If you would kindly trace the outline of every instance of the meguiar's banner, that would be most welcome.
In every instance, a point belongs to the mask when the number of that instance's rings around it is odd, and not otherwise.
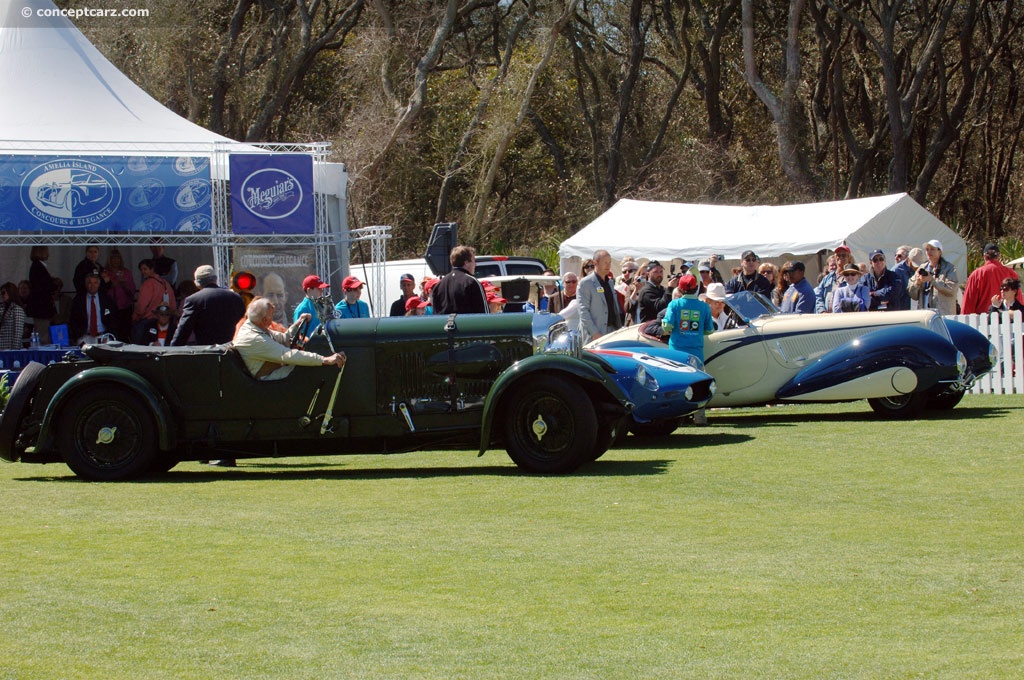
[[[232,232],[236,234],[314,234],[315,221],[312,156],[304,154],[231,154],[229,164],[231,191],[231,212]]]

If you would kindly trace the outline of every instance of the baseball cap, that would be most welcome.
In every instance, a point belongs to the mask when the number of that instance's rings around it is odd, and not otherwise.
[[[677,284],[677,287],[686,292],[695,290],[697,286],[697,280],[693,275],[687,274],[680,277]]]
[[[927,241],[924,245],[928,246],[932,246],[932,247],[941,251],[943,248],[942,244],[938,239],[934,239]]]
[[[194,279],[197,284],[201,284],[205,282],[213,281],[217,281],[217,275],[214,269],[211,265],[201,265],[194,270]]]
[[[315,288],[323,289],[329,287],[329,284],[325,283],[316,275],[309,275],[304,279],[302,284],[303,290],[307,290]]]
[[[1000,250],[998,244],[994,243],[986,243],[982,251],[987,254],[991,254],[1000,255]]]
[[[441,279],[435,278],[429,278],[423,285],[423,290],[424,294],[428,294],[432,289]]]
[[[752,257],[755,259],[759,259],[755,252],[751,250],[745,250],[741,255],[740,259],[745,260],[750,257]]]
[[[405,273],[400,276],[400,283],[408,281],[415,283],[415,279],[413,275],[409,273]]]
[[[345,291],[357,289],[365,285],[356,277],[352,275],[345,277],[342,283],[342,290]]]
[[[710,260],[706,259],[702,260],[698,263],[698,271],[705,271],[710,272],[711,270]]]
[[[429,302],[417,296],[412,296],[406,301],[405,306],[406,311],[412,311],[413,309],[422,308],[429,306]]]
[[[167,304],[162,304],[155,308],[154,313],[157,314],[168,314],[168,315],[172,314],[171,308]]]
[[[876,255],[880,255],[884,257],[884,252],[880,249],[876,249],[871,251],[869,255],[869,259],[873,259]]]
[[[499,295],[495,292],[487,292],[487,300],[488,304],[492,303],[507,304],[507,299]]]
[[[802,261],[791,261],[789,268],[790,271],[797,270],[804,271],[806,270],[805,265]]]
[[[837,246],[836,247],[833,251],[837,253],[842,251],[847,253],[851,253],[851,249],[845,244],[841,244]]]
[[[660,261],[656,260],[650,260],[647,265],[647,270],[649,271],[654,268],[656,267],[660,267],[664,268]]]

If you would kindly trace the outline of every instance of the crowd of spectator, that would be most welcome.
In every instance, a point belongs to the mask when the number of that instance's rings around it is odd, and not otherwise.
[[[450,256],[453,271],[441,278],[427,277],[419,282],[410,274],[400,275],[401,296],[390,305],[390,316],[527,311],[557,312],[588,341],[623,326],[663,319],[676,299],[693,299],[708,305],[707,317],[713,330],[723,330],[735,323],[725,311],[725,297],[740,291],[753,291],[772,301],[784,313],[837,313],[933,309],[945,315],[961,312],[969,314],[1024,309],[1017,273],[1001,263],[998,245],[990,243],[983,248],[984,264],[968,276],[961,306],[957,302],[959,280],[955,266],[943,256],[943,244],[933,238],[919,248],[899,246],[891,268],[885,251],[871,250],[867,262],[855,263],[849,246],[840,243],[828,258],[816,282],[808,281],[805,263],[795,259],[779,265],[764,261],[752,250],[743,251],[738,265],[725,277],[718,270],[720,254],[667,269],[660,261],[630,256],[618,260],[618,274],[613,273],[611,253],[601,250],[583,262],[580,271],[565,271],[559,278],[549,269],[534,301],[508,302],[497,287],[475,278],[476,252],[469,246],[456,246]],[[116,247],[109,250],[103,263],[98,246],[88,245],[71,278],[75,292],[66,318],[70,342],[79,344],[104,338],[158,345],[226,342],[223,337],[242,322],[246,305],[217,283],[213,268],[206,264],[197,269],[194,281],[179,282],[177,261],[167,256],[160,242],[150,245],[152,256],[139,262],[137,280]],[[63,281],[48,270],[49,248],[38,246],[31,248],[28,279],[0,286],[0,349],[22,348],[34,331],[42,344],[50,344],[49,326],[55,318]],[[365,283],[350,275],[343,280],[341,298],[334,306],[334,316],[344,319],[371,317],[369,306],[361,298]],[[293,309],[292,321],[308,314],[307,338],[320,324],[316,302],[329,286],[313,274],[303,280],[303,300]],[[278,295],[270,301],[276,329],[288,323],[287,293],[282,279]],[[692,313],[691,305],[678,303],[674,314]]]

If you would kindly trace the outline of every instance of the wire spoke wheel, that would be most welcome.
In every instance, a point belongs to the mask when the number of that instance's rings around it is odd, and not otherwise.
[[[75,396],[62,411],[60,433],[60,448],[67,464],[77,474],[88,479],[107,481],[133,478],[150,471],[154,467],[157,455],[152,417],[133,395],[120,388],[103,386],[93,389],[88,389]]]
[[[868,399],[869,404],[875,413],[885,418],[896,419],[908,419],[918,417],[928,401],[928,395],[924,393],[913,393],[897,396]]]
[[[517,465],[532,472],[561,473],[572,471],[583,463],[593,459],[597,436],[597,418],[593,405],[584,391],[569,379],[550,376],[537,376],[530,379],[508,396],[510,406],[504,428],[506,447],[510,456]]]

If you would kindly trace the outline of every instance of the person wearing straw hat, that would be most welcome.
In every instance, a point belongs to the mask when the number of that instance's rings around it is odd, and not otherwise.
[[[861,281],[862,273],[856,264],[851,263],[846,265],[841,274],[846,284],[836,288],[833,295],[832,308],[833,313],[864,311],[868,309],[870,302],[870,291],[867,285]]]

